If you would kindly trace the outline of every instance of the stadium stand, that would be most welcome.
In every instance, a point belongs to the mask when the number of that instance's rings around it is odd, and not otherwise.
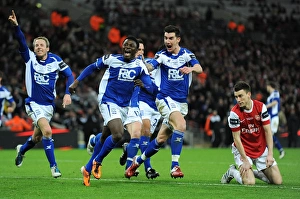
[[[134,35],[143,39],[146,47],[146,54],[153,55],[162,44],[162,35],[161,31],[166,24],[174,24],[180,27],[183,32],[181,46],[186,46],[195,53],[204,69],[204,73],[200,76],[195,76],[190,90],[188,124],[189,132],[192,132],[194,145],[203,145],[209,141],[203,130],[209,109],[217,109],[222,119],[222,142],[220,146],[229,146],[230,140],[226,125],[228,111],[234,102],[231,88],[237,80],[246,80],[253,85],[253,96],[257,96],[260,100],[265,101],[267,96],[265,85],[266,80],[272,80],[279,83],[282,96],[282,103],[287,119],[293,105],[299,118],[300,112],[300,87],[299,82],[300,54],[299,27],[300,3],[296,0],[285,0],[281,1],[271,0],[190,0],[183,1],[177,0],[160,1],[156,0],[147,0],[143,1],[135,0],[100,0],[96,1],[86,0],[40,1],[42,6],[37,6],[37,1],[24,0],[8,1],[1,1],[0,16],[1,27],[0,34],[0,68],[11,78],[5,83],[10,85],[13,90],[17,88],[22,91],[22,97],[27,96],[24,92],[24,71],[19,69],[24,65],[17,51],[17,45],[13,40],[11,27],[7,19],[11,9],[15,9],[17,14],[22,15],[20,22],[28,39],[28,44],[39,32],[51,39],[51,51],[56,52],[71,66],[75,74],[79,74],[83,67],[105,53],[115,53],[120,51],[119,45],[110,43],[106,35],[113,26],[118,27],[122,35]],[[97,86],[102,74],[94,75],[94,81],[85,82],[78,90],[77,94],[73,96],[74,104],[70,109],[75,109],[77,119],[80,119],[88,107],[95,107]],[[58,27],[51,26],[50,15],[53,10],[65,12],[70,18],[70,22],[64,26]],[[92,31],[89,25],[89,18],[95,14],[104,18],[103,26],[97,31]],[[246,27],[242,33],[226,28],[230,19]],[[57,104],[62,123],[68,120],[70,110],[64,111],[60,106],[60,100]],[[58,92],[63,89],[63,84],[58,84]],[[79,129],[83,127],[79,125]]]

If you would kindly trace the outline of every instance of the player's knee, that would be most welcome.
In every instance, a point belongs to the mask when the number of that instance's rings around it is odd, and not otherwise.
[[[140,138],[141,134],[141,132],[139,131],[134,131],[130,133],[132,139],[133,138]]]
[[[141,133],[141,135],[146,136],[150,136],[151,135],[150,130],[146,129],[144,129]]]
[[[282,185],[282,180],[275,180],[273,183],[273,184],[278,185]]]
[[[113,133],[112,131],[112,138],[115,143],[119,142],[122,138],[122,134],[120,133]]]
[[[176,128],[173,128],[181,132],[185,132],[186,130],[186,125],[184,124],[180,124],[179,126],[178,124]]]
[[[281,185],[283,183],[281,175],[280,177],[278,177],[272,180],[273,184],[277,185]]]
[[[255,178],[251,179],[253,178],[247,178],[243,179],[243,184],[246,185],[255,185]]]
[[[170,124],[173,128],[173,130],[176,130],[181,132],[185,132],[186,130],[186,123],[184,122],[177,121],[175,122],[170,122]]]
[[[45,137],[49,137],[48,138],[52,137],[52,131],[50,130],[45,130],[43,133],[44,138]]]
[[[156,140],[159,145],[161,145],[165,143],[167,141],[168,137],[164,136],[157,136]]]
[[[32,137],[32,141],[35,143],[37,143],[41,142],[42,138],[42,135],[39,135]]]
[[[180,121],[179,121],[174,125],[177,127],[173,128],[179,131],[184,132],[186,131],[186,121],[184,120]]]
[[[242,179],[244,185],[254,185],[255,183],[255,177],[252,171],[253,170],[247,170],[245,174],[240,176],[243,176]]]
[[[170,117],[169,123],[173,128],[173,129],[183,132],[187,131],[186,130],[186,122],[184,118],[182,116],[176,117],[172,116],[174,117]]]

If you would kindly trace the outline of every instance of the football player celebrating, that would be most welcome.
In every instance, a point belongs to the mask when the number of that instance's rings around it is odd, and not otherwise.
[[[15,33],[17,39],[19,43],[19,51],[26,65],[25,80],[26,88],[28,96],[25,100],[25,106],[27,114],[32,118],[35,127],[33,135],[28,138],[24,145],[17,145],[17,156],[15,160],[16,166],[20,167],[23,162],[24,154],[29,150],[35,146],[41,140],[48,160],[49,161],[51,173],[54,178],[60,177],[61,173],[57,166],[54,154],[54,143],[52,137],[52,129],[49,123],[54,113],[56,93],[55,86],[60,73],[67,77],[65,94],[63,98],[63,109],[66,106],[71,104],[71,97],[68,88],[69,86],[74,80],[70,67],[57,55],[49,52],[50,43],[46,37],[38,37],[34,39],[33,44],[34,52],[28,48],[25,37],[18,24],[17,18],[13,10],[12,13],[9,17],[9,21],[14,25]]]
[[[148,158],[157,153],[170,136],[171,138],[171,145],[172,161],[170,174],[172,178],[182,178],[184,175],[180,168],[179,161],[180,155],[182,150],[184,133],[186,130],[186,122],[184,118],[188,111],[187,97],[192,78],[192,72],[201,73],[202,69],[201,65],[192,52],[185,48],[180,47],[179,43],[181,39],[179,27],[169,25],[164,28],[164,39],[165,49],[162,50],[156,53],[155,58],[151,60],[147,66],[148,70],[151,71],[157,69],[156,75],[160,76],[156,79],[156,85],[160,88],[156,97],[156,106],[164,120],[156,138],[152,140],[145,151],[141,156],[135,157],[132,164],[126,171],[125,175],[129,178],[134,175],[136,169]]]
[[[105,72],[99,84],[99,93],[98,98],[100,111],[104,119],[104,126],[100,142],[103,144],[99,153],[93,160],[94,154],[86,165],[82,168],[83,178],[83,182],[85,186],[90,186],[90,174],[92,173],[96,179],[101,179],[101,169],[103,160],[117,144],[122,138],[124,130],[124,125],[129,131],[133,129],[128,126],[137,120],[141,123],[142,122],[140,117],[135,117],[135,120],[131,120],[128,116],[128,112],[130,107],[130,101],[132,97],[135,85],[134,84],[134,79],[141,79],[149,93],[153,93],[152,83],[146,67],[142,60],[136,58],[135,56],[138,49],[139,43],[135,37],[129,36],[124,41],[122,47],[122,54],[115,54],[105,55],[86,67],[74,82],[70,85],[69,90],[73,94],[80,81],[94,72],[105,68]]]

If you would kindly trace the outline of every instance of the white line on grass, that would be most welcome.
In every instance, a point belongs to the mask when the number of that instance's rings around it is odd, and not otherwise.
[[[103,179],[103,178],[99,181],[113,182],[120,182],[139,183],[147,183],[149,184],[154,183],[158,183],[160,182],[164,184],[172,184],[183,185],[187,185],[192,186],[190,185],[199,186],[229,186],[236,187],[243,186],[243,185],[237,184],[231,184],[211,183],[205,183],[185,182],[178,182],[172,181],[174,182],[168,181],[170,182],[155,180],[147,180],[119,179]],[[250,188],[272,188],[272,187],[276,188],[285,189],[300,190],[300,187],[292,187],[281,185],[275,186],[277,185],[271,185],[265,184],[267,185],[251,185],[249,186],[245,185],[246,186]],[[16,177],[18,176],[12,177],[13,176],[8,177],[4,176],[0,176],[0,178],[5,179],[9,178],[18,179],[36,179],[36,177]],[[67,178],[61,177],[57,180],[61,179],[64,180],[75,180],[82,181],[82,178]],[[40,177],[38,178],[48,179],[50,178],[51,180],[51,177]],[[91,178],[91,181],[98,181],[97,179],[95,179]]]

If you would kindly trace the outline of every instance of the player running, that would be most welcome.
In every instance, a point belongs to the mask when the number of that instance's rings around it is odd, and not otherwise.
[[[16,147],[17,151],[17,156],[15,160],[15,165],[19,167],[22,165],[24,156],[26,152],[35,146],[38,142],[42,141],[46,156],[50,165],[51,174],[55,178],[60,177],[61,173],[57,166],[54,154],[54,141],[52,138],[52,129],[49,123],[54,113],[56,93],[55,86],[60,73],[67,78],[65,94],[63,98],[63,109],[66,106],[71,104],[71,97],[68,88],[69,86],[74,80],[70,67],[57,55],[49,52],[50,43],[46,37],[38,37],[34,39],[33,44],[34,52],[28,48],[25,37],[19,26],[15,13],[12,10],[12,13],[9,17],[9,21],[14,25],[15,33],[17,39],[19,43],[19,51],[26,65],[25,77],[25,81],[28,98],[25,99],[25,106],[27,114],[31,117],[34,123],[34,132],[23,145],[19,145]]]
[[[165,49],[157,52],[154,59],[150,61],[147,67],[149,71],[157,69],[156,75],[160,78],[155,78],[156,84],[159,88],[156,98],[156,105],[164,120],[156,138],[152,141],[142,155],[133,159],[133,163],[131,165],[126,171],[126,177],[129,178],[134,175],[136,169],[148,158],[156,154],[171,135],[171,145],[172,161],[170,174],[172,178],[182,178],[184,175],[180,168],[179,161],[180,155],[182,150],[184,133],[186,130],[186,122],[184,118],[188,111],[187,97],[192,78],[192,72],[200,73],[202,72],[202,68],[199,62],[196,58],[194,54],[187,49],[179,46],[179,43],[181,39],[179,27],[169,25],[164,28],[164,39]]]
[[[152,93],[153,91],[151,80],[147,69],[142,60],[134,58],[139,45],[139,43],[135,37],[129,36],[124,41],[122,47],[122,54],[115,54],[105,55],[98,59],[93,63],[86,67],[69,88],[71,93],[75,92],[75,89],[82,80],[94,72],[105,68],[105,72],[99,85],[99,93],[98,98],[100,111],[104,119],[104,126],[100,142],[103,145],[100,151],[94,159],[91,158],[87,164],[82,168],[83,176],[83,182],[85,186],[90,186],[90,174],[92,173],[96,179],[101,179],[101,169],[103,160],[117,144],[121,140],[124,130],[124,126],[129,131],[133,129],[129,127],[131,123],[137,122],[137,119],[141,124],[141,118],[137,117],[133,120],[127,116],[130,106],[130,102],[134,89],[134,79],[140,79],[143,81],[148,92]]]

